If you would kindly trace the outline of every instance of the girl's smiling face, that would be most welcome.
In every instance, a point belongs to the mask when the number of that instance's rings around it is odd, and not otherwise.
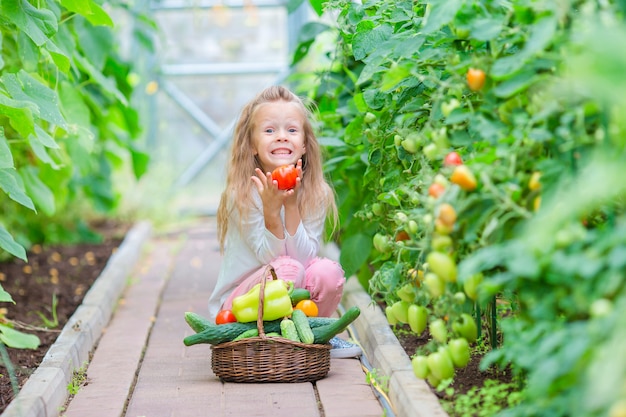
[[[260,105],[254,113],[252,127],[252,141],[254,148],[254,154],[258,159],[264,171],[269,172],[280,166],[290,164],[294,165],[305,153],[304,115],[297,104],[283,101],[277,101]]]

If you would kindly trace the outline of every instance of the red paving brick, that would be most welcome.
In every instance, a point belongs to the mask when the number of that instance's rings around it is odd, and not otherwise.
[[[220,260],[214,224],[211,220],[182,234],[154,237],[113,318],[102,337],[87,371],[88,382],[68,405],[65,416],[95,417],[120,416],[131,417],[194,416],[273,417],[356,417],[383,416],[383,410],[366,378],[360,362],[355,359],[332,359],[329,375],[316,383],[255,384],[222,383],[211,371],[209,345],[184,346],[182,339],[193,332],[184,321],[184,311],[194,311],[202,315],[206,312],[207,300],[218,273]]]

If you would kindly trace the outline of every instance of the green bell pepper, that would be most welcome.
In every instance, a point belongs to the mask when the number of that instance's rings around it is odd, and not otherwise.
[[[291,300],[288,290],[289,284],[285,281],[278,279],[276,280],[270,280],[265,283],[264,301],[263,308],[263,321],[270,321],[289,316],[293,311]],[[260,283],[252,287],[248,292],[233,299],[232,304],[232,311],[238,322],[242,323],[256,321],[258,316],[260,288]]]

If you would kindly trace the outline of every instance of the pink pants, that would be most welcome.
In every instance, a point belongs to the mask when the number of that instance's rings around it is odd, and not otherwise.
[[[338,263],[326,258],[316,258],[311,261],[306,268],[299,262],[288,256],[282,256],[269,263],[274,267],[277,277],[286,281],[292,281],[295,288],[304,288],[310,291],[312,299],[318,307],[320,317],[330,317],[336,310],[341,299],[345,280],[344,271]],[[247,292],[264,278],[267,266],[263,266],[249,275],[243,282],[236,287],[224,303],[222,309],[231,309],[234,298]]]

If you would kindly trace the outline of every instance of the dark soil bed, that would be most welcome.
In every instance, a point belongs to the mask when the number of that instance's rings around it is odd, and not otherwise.
[[[6,303],[0,304],[0,320],[13,323],[15,328],[39,336],[41,343],[37,350],[7,349],[20,388],[37,368],[48,350],[54,342],[65,324],[80,304],[85,294],[104,268],[111,255],[118,248],[129,226],[106,222],[94,226],[96,231],[102,235],[102,242],[70,245],[58,245],[46,247],[36,245],[28,252],[28,263],[16,258],[12,260],[0,263],[0,284],[12,297],[16,304]],[[14,397],[14,391],[8,371],[4,363],[0,360],[0,414]],[[58,324],[52,328],[46,329],[41,314],[49,321],[53,321],[53,294],[57,297],[56,312]]]

